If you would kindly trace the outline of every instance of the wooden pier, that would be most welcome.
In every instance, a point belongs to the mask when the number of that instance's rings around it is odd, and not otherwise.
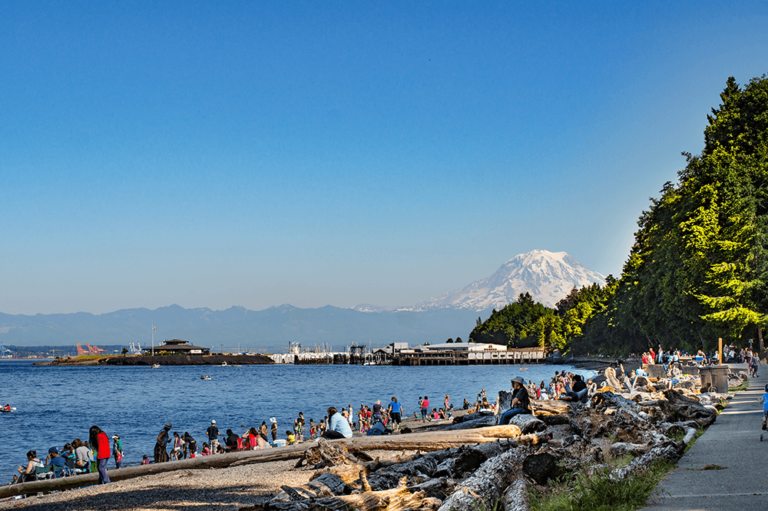
[[[392,359],[392,365],[418,366],[423,365],[501,365],[542,363],[546,358],[546,351],[542,348],[521,348],[504,351],[489,350],[485,351],[415,351],[409,350],[395,354]]]

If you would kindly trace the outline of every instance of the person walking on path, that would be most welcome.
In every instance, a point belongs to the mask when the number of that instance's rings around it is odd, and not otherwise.
[[[122,445],[119,435],[112,435],[113,443],[113,453],[115,460],[116,465],[116,469],[120,469],[122,466],[122,460],[123,456]]]
[[[98,484],[105,484],[111,482],[108,476],[106,466],[107,466],[107,462],[111,456],[109,438],[99,427],[94,425],[90,428],[89,435],[89,442],[97,450],[97,468],[99,475]]]
[[[169,457],[167,452],[166,447],[169,441],[169,432],[172,427],[172,423],[167,423],[157,437],[156,444],[154,448],[154,463],[163,463],[169,461]]]
[[[216,421],[212,419],[211,424],[207,429],[207,433],[211,452],[213,454],[217,453],[220,444],[218,439],[219,431],[216,425]]]

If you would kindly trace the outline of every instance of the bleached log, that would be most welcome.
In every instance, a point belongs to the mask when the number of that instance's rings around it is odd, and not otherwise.
[[[649,451],[652,448],[646,444],[640,444],[621,442],[617,442],[609,446],[610,454],[617,457],[622,456],[626,454],[630,454],[634,455],[643,454]]]
[[[505,475],[514,472],[522,462],[526,453],[520,450],[511,450],[488,460],[469,478],[457,486],[454,492],[440,506],[439,511],[474,511],[482,506],[492,507],[501,496],[504,488]]]
[[[538,417],[545,415],[557,415],[569,413],[572,409],[571,405],[568,402],[559,400],[532,400],[531,403],[533,414]]]
[[[612,387],[618,392],[622,391],[622,386],[621,382],[617,378],[615,369],[610,367],[605,369],[605,376],[607,384]]]
[[[686,434],[682,441],[685,446],[686,444],[686,446],[694,440],[696,436],[697,432],[697,430],[692,428],[687,428],[686,430]]]
[[[528,511],[530,508],[528,500],[528,485],[525,479],[517,479],[505,490],[501,501],[502,509],[505,511]]]
[[[651,450],[647,453],[635,459],[625,466],[611,471],[610,475],[610,479],[618,482],[623,480],[630,475],[639,470],[647,468],[652,463],[659,460],[677,460],[679,456],[677,450],[671,446],[657,447]]]

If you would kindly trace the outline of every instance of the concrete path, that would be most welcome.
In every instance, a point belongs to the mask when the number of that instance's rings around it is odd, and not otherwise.
[[[758,378],[750,379],[750,387],[745,391],[738,392],[718,417],[716,421],[678,462],[677,466],[662,481],[647,510],[655,511],[666,510],[727,510],[747,511],[768,509],[768,435],[766,431],[764,441],[760,442],[762,418],[762,405],[756,401],[763,394],[768,378],[768,367],[763,363]],[[732,371],[746,370],[746,364],[729,364]],[[705,466],[712,464],[722,466],[723,470],[700,470]]]

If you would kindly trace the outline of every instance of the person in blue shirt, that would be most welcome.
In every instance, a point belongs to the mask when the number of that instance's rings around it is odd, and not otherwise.
[[[388,407],[389,412],[392,420],[395,425],[395,428],[399,428],[401,423],[402,416],[403,410],[402,404],[398,402],[394,395]]]
[[[353,436],[352,431],[347,420],[339,413],[335,407],[330,407],[327,411],[329,419],[329,429],[322,434],[323,438],[331,439],[350,438]]]
[[[766,431],[766,422],[768,419],[768,383],[765,387],[765,392],[763,396],[758,399],[759,402],[763,404],[764,415],[764,419],[762,425],[762,429]]]
[[[59,451],[57,447],[51,447],[49,450],[49,454],[46,461],[46,466],[50,466],[54,472],[54,477],[57,477],[61,475],[63,470],[66,468],[66,462],[64,458],[60,456]]]

